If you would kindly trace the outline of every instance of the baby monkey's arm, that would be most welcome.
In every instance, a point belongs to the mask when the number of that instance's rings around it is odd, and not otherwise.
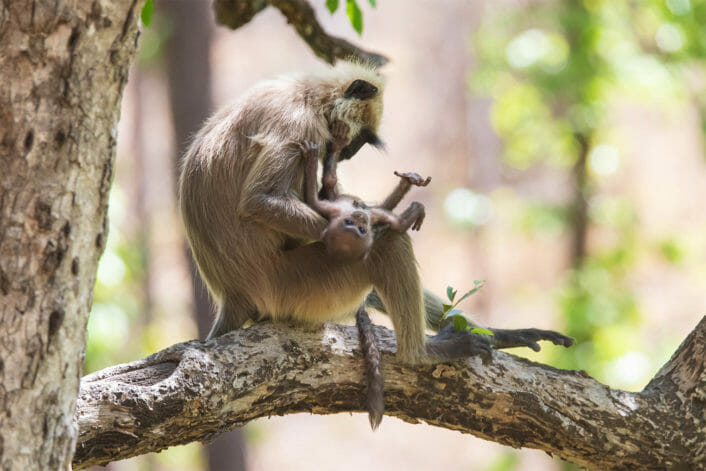
[[[388,196],[379,207],[391,211],[395,208],[410,189],[412,185],[417,186],[427,186],[431,180],[431,176],[424,179],[418,174],[413,172],[400,173],[396,171],[393,173],[400,178],[400,181],[393,191]]]
[[[338,192],[336,188],[337,182],[337,164],[340,152],[344,147],[350,143],[348,136],[349,130],[349,126],[345,123],[341,121],[334,121],[330,131],[333,139],[326,144],[326,154],[323,161],[322,187],[319,193],[319,198],[333,201],[339,198]]]
[[[320,199],[317,193],[316,180],[318,160],[319,149],[318,145],[310,141],[303,141],[300,145],[301,150],[305,163],[305,179],[304,184],[305,188],[304,195],[305,201],[310,207],[329,220],[339,214],[339,208],[334,202]]]

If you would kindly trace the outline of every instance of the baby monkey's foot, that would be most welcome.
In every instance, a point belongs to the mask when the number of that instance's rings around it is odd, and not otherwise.
[[[428,177],[425,179],[418,174],[413,172],[400,173],[394,170],[394,174],[404,180],[411,185],[420,186],[424,187],[428,185],[431,181],[431,177]]]
[[[332,136],[332,140],[331,145],[332,149],[332,153],[337,154],[346,146],[350,143],[348,136],[350,128],[344,121],[337,120],[332,123],[330,131]]]
[[[416,216],[410,230],[419,231],[422,225],[425,218],[425,208],[422,203],[417,202],[413,202],[410,206],[411,212]]]
[[[391,227],[395,230],[402,232],[409,229],[419,231],[422,225],[425,217],[425,206],[417,201],[411,203],[409,207],[398,217],[398,224],[393,224]]]

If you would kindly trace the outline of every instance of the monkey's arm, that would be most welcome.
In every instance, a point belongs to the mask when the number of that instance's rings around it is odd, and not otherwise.
[[[321,233],[328,225],[327,220],[320,215],[293,194],[289,195],[272,195],[265,193],[258,193],[250,196],[246,202],[241,206],[241,217],[256,222],[296,239],[309,240],[319,240]]]
[[[410,189],[412,185],[417,186],[427,186],[431,180],[431,176],[424,179],[418,174],[413,172],[400,173],[396,171],[393,173],[401,179],[395,188],[379,207],[391,211],[395,208]]]
[[[411,228],[413,230],[419,230],[425,217],[425,208],[421,203],[413,202],[402,214],[398,216],[385,209],[379,207],[371,208],[371,221],[373,225],[378,224],[388,224],[391,229],[397,232],[404,232]]]
[[[278,232],[283,233],[295,239],[312,240],[319,240],[321,233],[328,225],[327,220],[298,198],[296,194],[282,184],[295,179],[299,168],[293,167],[268,165],[268,161],[263,159],[256,164],[244,186],[242,199],[238,209],[241,218],[257,222]]]
[[[305,202],[312,208],[320,214],[328,219],[338,215],[337,205],[330,201],[320,199],[317,193],[316,180],[317,166],[318,162],[317,158],[319,150],[318,146],[314,143],[310,141],[305,141],[300,145],[305,164]],[[325,162],[333,160],[334,184],[335,187],[335,158],[331,159],[329,154]],[[322,191],[326,188],[325,179]],[[336,189],[329,187],[332,192]],[[327,175],[324,172],[324,179]]]

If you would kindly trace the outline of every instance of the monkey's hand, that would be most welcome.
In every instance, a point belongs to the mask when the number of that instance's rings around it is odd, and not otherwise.
[[[318,160],[319,146],[315,143],[311,141],[305,140],[299,144],[303,156],[306,162],[308,163],[313,160],[315,162]]]
[[[400,173],[394,170],[394,174],[399,177],[405,181],[410,185],[419,186],[423,187],[428,185],[432,181],[430,176],[425,179],[418,174],[413,172]]]
[[[337,120],[332,123],[330,131],[332,136],[331,149],[332,154],[338,154],[345,147],[350,144],[350,140],[348,136],[350,128],[344,121]]]
[[[551,341],[553,344],[566,347],[570,347],[574,343],[574,339],[554,331],[543,330],[532,328],[527,329],[516,329],[512,330],[498,329],[490,329],[493,333],[493,337],[494,348],[498,349],[518,347],[528,347],[535,351],[540,351],[540,346],[537,342],[541,340]]]

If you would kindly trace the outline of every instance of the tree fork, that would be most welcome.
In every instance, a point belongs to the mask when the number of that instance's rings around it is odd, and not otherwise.
[[[456,363],[410,368],[396,362],[394,333],[376,325],[375,331],[383,358],[386,413],[411,423],[422,421],[515,447],[537,448],[590,469],[699,469],[706,465],[706,370],[706,316],[643,392],[633,393],[609,388],[580,371],[560,370],[496,351],[488,365],[475,358]],[[198,440],[207,442],[218,434],[260,417],[305,412],[320,414],[365,411],[364,369],[356,328],[329,324],[322,331],[301,331],[288,326],[261,324],[205,342],[194,341],[177,344],[142,360],[101,370],[82,379],[76,418],[80,432],[73,465],[75,470]]]

